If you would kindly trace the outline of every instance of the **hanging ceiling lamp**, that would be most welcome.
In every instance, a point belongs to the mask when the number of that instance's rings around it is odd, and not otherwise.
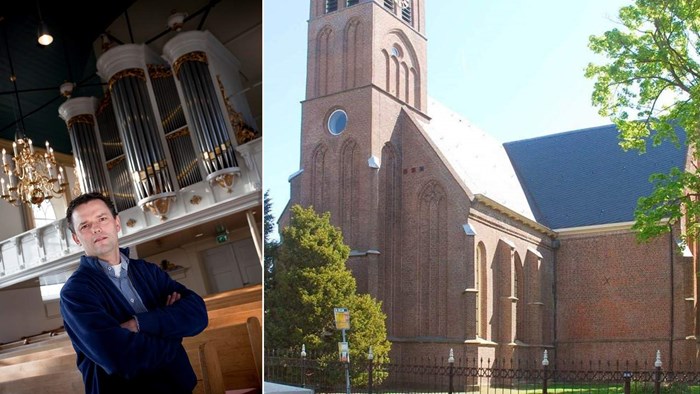
[[[42,20],[39,25],[38,32],[38,40],[39,44],[46,46],[47,46],[53,42],[53,38],[49,32],[47,27],[44,21]]]
[[[47,140],[45,153],[35,152],[31,141],[21,132],[16,135],[13,145],[14,155],[11,159],[14,163],[8,162],[6,149],[2,149],[2,161],[3,175],[0,179],[1,198],[16,206],[23,204],[32,204],[39,205],[45,200],[55,197],[61,197],[66,189],[67,183],[62,167],[58,166],[52,149]]]
[[[39,21],[40,21],[38,29],[37,37],[38,43],[44,46],[48,46],[53,42],[53,38],[49,31],[47,26],[44,21],[41,13],[41,9],[38,0],[37,2],[37,6],[39,17]]]
[[[16,122],[17,128],[13,145],[13,157],[9,157],[5,149],[2,150],[2,174],[0,174],[0,197],[13,205],[30,204],[40,205],[44,200],[62,196],[68,184],[62,167],[58,166],[52,149],[47,140],[45,152],[35,152],[31,139],[27,138],[24,132],[24,123],[14,69],[6,30],[4,35],[11,75],[19,118]]]

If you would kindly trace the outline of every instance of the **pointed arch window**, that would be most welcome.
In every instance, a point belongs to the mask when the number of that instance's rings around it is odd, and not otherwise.
[[[487,274],[486,251],[483,243],[479,243],[476,249],[476,260],[474,265],[475,277],[474,286],[476,290],[475,309],[476,337],[486,339],[488,335],[487,332],[487,304],[488,300],[487,295]]]
[[[327,13],[332,12],[337,10],[338,6],[338,1],[336,0],[326,0],[326,4],[325,11]]]
[[[476,250],[476,261],[474,265],[475,272],[474,273],[474,288],[476,289],[475,306],[475,318],[476,338],[483,338],[483,334],[481,331],[481,299],[480,295],[481,277],[481,268],[480,270],[481,261],[483,258],[483,252],[480,244]]]

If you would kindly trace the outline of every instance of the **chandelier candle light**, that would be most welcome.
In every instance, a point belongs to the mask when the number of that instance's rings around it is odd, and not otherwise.
[[[2,156],[3,174],[7,176],[7,182],[4,175],[0,177],[0,189],[2,198],[17,207],[23,203],[39,205],[45,200],[55,197],[61,197],[68,184],[62,167],[58,166],[52,149],[47,140],[45,153],[35,152],[31,140],[25,137],[20,137],[13,144],[14,156],[11,160],[15,163],[11,166],[7,159],[7,153],[5,149],[2,150]]]

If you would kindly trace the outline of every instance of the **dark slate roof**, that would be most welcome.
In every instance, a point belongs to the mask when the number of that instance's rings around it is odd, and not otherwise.
[[[649,146],[646,153],[640,155],[637,150],[624,151],[619,147],[618,130],[614,124],[556,134],[535,138],[505,143],[504,147],[522,184],[535,217],[538,222],[552,229],[608,224],[633,221],[638,197],[650,195],[652,188],[649,178],[652,173],[667,173],[673,167],[683,168],[687,150],[683,143],[679,149],[668,141],[656,147]],[[679,137],[683,138],[685,133],[679,133]]]

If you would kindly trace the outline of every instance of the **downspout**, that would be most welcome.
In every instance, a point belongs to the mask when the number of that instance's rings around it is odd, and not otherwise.
[[[555,352],[555,356],[558,357],[556,353],[557,349],[557,318],[558,314],[557,305],[557,290],[556,288],[558,280],[557,275],[557,252],[560,246],[560,239],[554,239],[552,244],[553,248],[553,281],[552,285],[553,303],[553,343]]]
[[[673,346],[674,324],[674,275],[673,269],[674,247],[673,228],[669,223],[669,260],[670,282],[670,324],[669,347],[669,357],[670,371],[673,371]]]

